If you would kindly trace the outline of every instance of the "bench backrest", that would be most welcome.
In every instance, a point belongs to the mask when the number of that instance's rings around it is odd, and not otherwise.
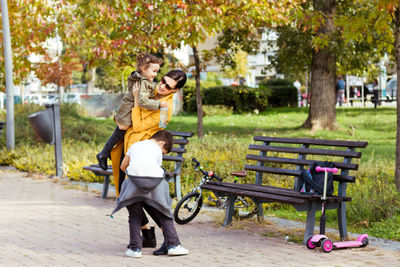
[[[349,176],[349,170],[358,170],[358,165],[351,162],[353,158],[361,158],[362,153],[355,151],[358,148],[365,148],[368,144],[368,142],[330,140],[305,138],[287,138],[273,137],[255,136],[252,140],[263,143],[249,145],[249,150],[260,152],[257,154],[247,154],[246,159],[253,162],[256,161],[256,165],[252,164],[245,165],[245,170],[256,171],[256,184],[262,184],[263,173],[283,175],[296,177],[300,176],[301,171],[313,161],[317,160],[324,161],[328,156],[330,162],[333,162],[333,166],[341,170],[338,174],[334,174],[334,180],[339,181],[338,195],[345,196],[346,186],[346,182],[355,182],[355,176]],[[278,166],[284,164],[282,169]],[[297,182],[295,178],[295,187]]]
[[[163,155],[163,161],[167,161],[174,162],[174,172],[176,175],[180,175],[181,169],[182,164],[184,160],[183,154],[187,152],[187,151],[185,147],[189,142],[188,138],[193,136],[193,132],[188,132],[170,131],[170,132],[173,136],[174,140],[173,141],[173,146],[171,150],[171,152],[166,155]]]

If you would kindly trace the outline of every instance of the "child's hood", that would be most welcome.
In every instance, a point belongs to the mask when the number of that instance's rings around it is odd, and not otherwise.
[[[139,80],[146,79],[146,78],[137,71],[133,71],[128,78],[128,81],[132,81],[134,82]]]

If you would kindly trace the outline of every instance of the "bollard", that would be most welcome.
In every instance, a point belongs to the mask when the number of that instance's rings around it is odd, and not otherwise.
[[[62,174],[62,154],[61,131],[60,110],[59,103],[53,104],[46,104],[45,106],[47,110],[37,112],[27,116],[33,129],[38,136],[45,142],[50,144],[54,144],[55,148],[55,158],[56,176],[61,178]]]

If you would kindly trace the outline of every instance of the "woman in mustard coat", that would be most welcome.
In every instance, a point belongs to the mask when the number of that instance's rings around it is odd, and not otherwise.
[[[136,142],[149,139],[157,132],[162,129],[159,125],[160,119],[160,109],[156,110],[146,110],[136,105],[132,110],[132,126],[126,132],[123,140],[122,140],[111,150],[111,157],[114,181],[116,191],[118,197],[122,183],[125,178],[125,173],[119,168],[124,155],[128,150],[130,146]],[[180,70],[171,70],[162,78],[160,83],[156,87],[156,94],[155,99],[167,102],[168,106],[168,113],[167,122],[169,122],[172,116],[173,108],[173,94],[185,85],[186,81],[186,74]],[[165,240],[161,248],[152,253],[156,255],[162,255],[168,253]],[[146,231],[142,231],[145,239],[148,233]],[[142,226],[146,223],[142,222]],[[159,222],[156,222],[159,226]],[[146,220],[148,222],[147,217]]]

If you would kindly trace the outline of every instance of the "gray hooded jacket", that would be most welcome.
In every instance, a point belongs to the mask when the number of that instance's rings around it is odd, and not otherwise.
[[[156,177],[134,176],[127,175],[127,176],[123,183],[121,188],[120,195],[117,199],[117,203],[111,215],[115,213],[122,208],[137,202],[143,202],[155,208],[163,214],[168,217],[172,219],[172,200],[169,194],[169,187],[168,183],[164,177]]]

